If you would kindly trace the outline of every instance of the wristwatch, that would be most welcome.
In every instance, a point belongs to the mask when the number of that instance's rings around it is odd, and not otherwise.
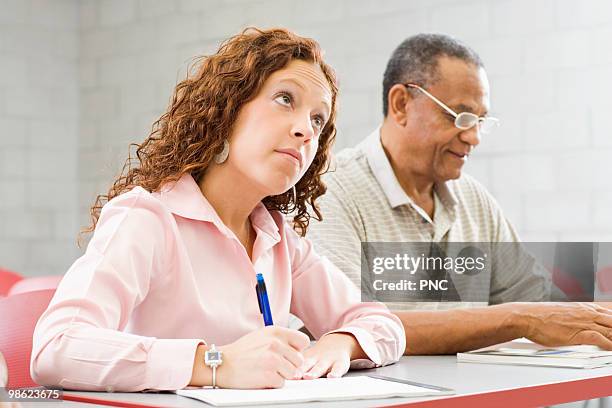
[[[212,368],[212,384],[213,388],[217,388],[216,383],[216,368],[222,364],[222,352],[216,349],[215,345],[211,344],[210,348],[205,352],[205,365],[206,365]]]

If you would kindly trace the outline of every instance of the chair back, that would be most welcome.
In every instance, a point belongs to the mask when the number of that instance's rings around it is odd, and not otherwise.
[[[38,277],[24,278],[15,283],[10,289],[7,296],[10,296],[22,293],[41,290],[52,289],[56,289],[60,282],[63,277],[62,275],[51,275],[47,276],[42,276]]]
[[[30,360],[32,349],[32,339],[35,326],[39,318],[48,306],[55,291],[54,289],[42,290],[22,293],[0,299],[0,352],[6,361],[8,376],[7,388],[37,387],[30,375]]]
[[[24,278],[20,275],[12,271],[6,269],[0,268],[0,297],[6,296],[13,285],[17,282]]]

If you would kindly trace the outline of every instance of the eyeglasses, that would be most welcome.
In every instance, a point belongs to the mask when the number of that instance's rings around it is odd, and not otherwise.
[[[490,134],[499,124],[499,119],[492,117],[480,117],[473,113],[469,112],[465,112],[457,113],[430,93],[418,85],[412,84],[403,84],[405,87],[418,89],[435,102],[447,112],[455,118],[454,123],[455,127],[462,130],[467,130],[477,125],[480,133],[485,134]]]

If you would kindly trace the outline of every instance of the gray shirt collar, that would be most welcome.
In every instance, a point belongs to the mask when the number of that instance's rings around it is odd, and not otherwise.
[[[381,128],[380,126],[359,144],[365,153],[369,165],[374,175],[385,195],[391,207],[394,208],[404,205],[410,205],[419,210],[428,218],[422,209],[416,205],[412,199],[408,196],[399,183],[390,163],[383,148],[380,135]],[[451,182],[435,183],[434,189],[442,204],[450,210],[458,203],[455,195],[450,187]]]

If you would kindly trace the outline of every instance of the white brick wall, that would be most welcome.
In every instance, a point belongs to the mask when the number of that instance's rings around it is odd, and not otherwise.
[[[492,110],[503,122],[497,133],[482,141],[466,168],[491,190],[525,239],[612,239],[611,191],[610,172],[605,165],[612,152],[612,136],[608,122],[612,87],[609,65],[612,60],[612,3],[604,0],[571,1],[567,0],[424,0],[375,2],[367,0],[312,1],[249,0],[0,0],[0,259],[1,264],[26,273],[61,273],[74,258],[73,239],[79,227],[88,223],[88,209],[97,193],[104,192],[126,158],[128,142],[144,140],[153,121],[164,111],[175,82],[181,79],[192,56],[214,51],[221,40],[248,25],[267,27],[281,25],[320,40],[329,63],[337,69],[341,86],[339,129],[336,149],[354,145],[381,121],[381,79],[390,52],[407,36],[424,31],[441,31],[457,36],[472,45],[484,59],[492,84]]]
[[[78,5],[76,0],[56,0],[52,1],[34,0],[1,0],[0,5],[0,249],[0,265],[27,275],[53,274],[62,273],[78,253],[75,239],[78,190],[77,168],[79,111],[78,106],[78,31]]]

